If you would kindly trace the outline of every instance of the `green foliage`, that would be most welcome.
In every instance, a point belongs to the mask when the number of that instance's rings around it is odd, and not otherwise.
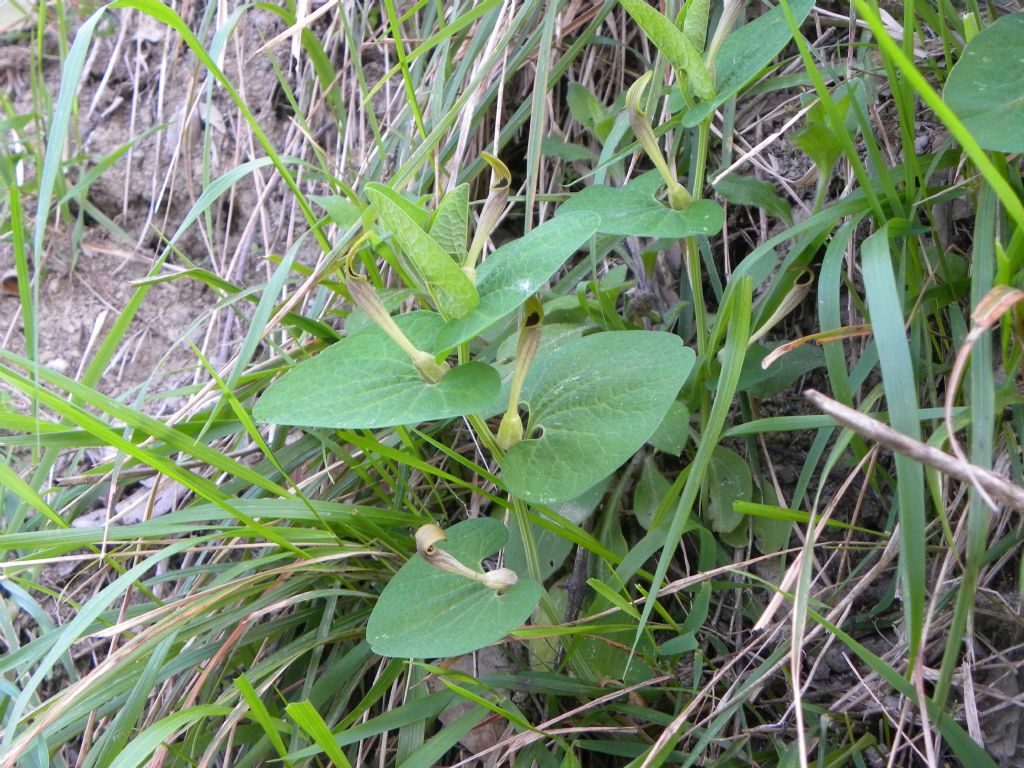
[[[479,292],[453,258],[463,253],[460,237],[468,217],[468,187],[457,187],[431,217],[382,185],[368,185],[367,194],[382,223],[391,231],[442,314],[415,311],[391,319],[367,282],[350,276],[348,290],[379,327],[365,327],[290,371],[264,393],[252,413],[258,421],[296,426],[371,429],[495,412],[500,383],[496,369],[480,362],[465,362],[450,370],[436,363],[447,350],[466,343],[523,305],[535,307],[530,352],[517,356],[516,377],[506,415],[519,423],[517,396],[530,415],[524,429],[505,435],[504,418],[495,448],[503,482],[515,499],[547,505],[570,501],[596,485],[632,456],[657,429],[691,371],[696,357],[677,336],[662,332],[623,331],[595,334],[567,341],[535,358],[542,333],[542,306],[531,297],[574,252],[598,231],[606,232],[628,217],[648,235],[718,231],[723,221],[720,207],[710,202],[693,206],[693,213],[668,210],[656,199],[649,179],[621,190],[604,188],[604,198],[578,194],[575,206],[492,254],[476,273]],[[375,652],[401,656],[448,656],[474,650],[497,640],[531,613],[536,603],[521,602],[525,587],[513,587],[508,596],[480,593],[478,584],[458,584],[460,593],[426,599],[440,577],[424,580],[423,565],[408,564],[375,607],[368,630]],[[398,632],[400,604],[430,607],[432,631],[427,633],[422,619],[413,621],[418,641]],[[535,541],[522,540],[529,571],[542,575]],[[466,612],[478,613],[490,634],[466,633]],[[441,604],[453,605],[467,589],[473,597],[464,610],[432,610]],[[489,613],[507,604],[514,606],[501,622]],[[430,219],[429,232],[439,234],[442,245],[421,226]],[[544,555],[553,563],[564,547]],[[490,446],[493,436],[488,429],[484,437]],[[467,285],[475,301],[467,304]],[[621,206],[626,194],[632,207]]]
[[[673,210],[655,198],[661,185],[661,178],[655,171],[642,176],[622,187],[614,188],[603,185],[593,185],[576,194],[559,209],[559,219],[570,214],[588,213],[599,216],[600,221],[596,228],[601,234],[620,236],[637,236],[663,238],[679,238],[717,234],[723,226],[724,216],[721,206],[709,200],[695,201],[684,210]]]
[[[573,499],[609,474],[639,449],[659,425],[693,366],[695,355],[675,336],[662,332],[607,332],[569,341],[534,364],[524,387],[523,402],[529,411],[525,440],[512,448],[501,461],[504,479],[513,494],[525,500],[547,505]]]
[[[717,109],[738,93],[766,68],[791,39],[792,35],[781,4],[728,34],[715,60],[716,92],[713,97],[687,110],[682,119],[685,126],[694,126],[707,119]],[[798,24],[806,18],[814,4],[812,0],[794,0],[789,4]]]
[[[566,95],[566,103],[572,115],[581,125],[603,141],[608,136],[613,124],[613,118],[605,107],[592,92],[580,84],[574,82],[569,84]]]
[[[862,81],[856,80],[845,84],[834,93],[830,103],[832,109],[827,109],[821,101],[815,103],[808,113],[804,128],[794,136],[794,141],[814,162],[818,175],[818,201],[823,200],[824,188],[830,179],[836,163],[843,154],[841,135],[855,133],[856,113],[864,114],[865,90]],[[842,121],[841,125],[835,124],[835,118]],[[854,106],[853,100],[859,102]]]
[[[1024,55],[1024,12],[999,18],[972,39],[949,74],[943,93],[943,100],[956,114],[982,148],[1002,152],[1024,152]]]
[[[500,394],[499,374],[491,367],[482,363],[468,363],[454,368],[436,384],[428,384],[414,368],[407,355],[375,325],[351,335],[291,370],[264,394],[254,408],[253,415],[260,422],[304,426],[361,429],[420,423],[428,420],[450,418],[487,409]],[[398,324],[416,345],[429,347],[444,322],[438,314],[417,312],[398,316]]]
[[[395,238],[431,297],[438,312],[448,318],[461,318],[473,311],[479,302],[479,296],[474,285],[453,259],[451,255],[408,214],[400,197],[392,189],[380,184],[368,184],[366,190],[368,197],[383,225]],[[450,230],[450,219],[460,215],[458,211],[450,212],[445,208],[441,213],[441,229],[450,243],[456,237]]]
[[[465,183],[457,186],[445,195],[434,214],[430,224],[429,235],[458,263],[464,262],[468,253],[467,244],[467,233],[469,221],[469,185]]]
[[[809,372],[825,365],[825,358],[823,350],[817,346],[805,345],[788,352],[772,361],[766,368],[763,364],[769,353],[769,349],[757,343],[749,349],[738,387],[742,391],[748,392],[760,399],[771,398],[784,391]]]
[[[332,221],[343,231],[347,230],[358,222],[362,215],[362,211],[352,201],[340,196],[334,195],[330,196],[311,196],[310,200],[325,210]]]
[[[736,453],[722,446],[718,446],[713,453],[708,470],[711,493],[707,510],[708,521],[713,530],[726,533],[735,531],[744,517],[733,507],[736,501],[750,501],[752,490],[752,479],[748,462]]]
[[[702,51],[693,44],[697,38],[696,25],[691,23],[689,35],[685,34],[671,21],[643,0],[619,0],[627,11],[643,30],[660,52],[677,72],[685,74],[696,95],[704,99],[713,98],[715,91],[713,79],[702,58]],[[706,10],[704,14],[706,25]]]
[[[532,522],[530,528],[535,543],[537,558],[542,579],[548,579],[563,566],[573,547],[572,541],[558,530],[550,530]],[[589,489],[578,497],[553,507],[552,511],[570,524],[583,527],[590,520],[601,501],[609,483],[603,481]],[[529,569],[529,562],[522,530],[518,525],[509,530],[509,537],[504,549],[505,565],[518,573],[526,573]]]
[[[895,21],[867,0],[852,3],[856,35],[811,35],[811,0],[747,3],[604,1],[568,20],[569,3],[354,3],[314,19],[292,4],[173,10],[157,0],[119,0],[85,18],[65,4],[20,6],[6,39],[27,53],[29,94],[0,94],[0,250],[11,255],[11,324],[0,354],[0,548],[5,554],[0,616],[3,765],[344,765],[431,766],[515,753],[521,765],[863,765],[901,760],[891,733],[872,715],[846,718],[816,659],[830,646],[908,714],[901,732],[936,764],[994,765],[965,729],[964,700],[993,712],[991,668],[963,650],[986,647],[1012,665],[998,627],[1017,620],[1001,608],[1020,588],[1020,535],[978,490],[810,410],[798,393],[811,385],[875,421],[1021,484],[1021,296],[1024,250],[1021,174],[1022,14],[1000,17],[998,4],[907,3]],[[115,309],[82,346],[39,347],[53,325],[52,275],[114,250],[134,255],[93,290]],[[188,329],[144,315],[158,292],[195,282],[203,308]],[[177,350],[127,392],[118,377],[160,340],[154,329],[180,335]],[[819,184],[813,200],[784,162],[793,145],[814,162]],[[245,42],[267,12],[290,31],[247,49]],[[431,552],[409,533],[436,519],[449,536]],[[133,170],[159,139],[158,173],[141,183]],[[128,116],[140,126],[110,147],[96,144]],[[1000,748],[982,717],[985,746]],[[131,278],[127,300],[109,298]]]
[[[582,246],[596,231],[599,219],[591,212],[583,211],[575,216],[564,215],[543,224],[525,235],[497,249],[477,270],[477,282],[480,298],[477,308],[466,317],[448,321],[438,332],[436,344],[440,350],[452,348],[477,336],[522,305],[528,298],[539,290],[578,248]]]
[[[668,497],[671,488],[671,484],[658,469],[653,460],[649,456],[644,464],[634,492],[633,503],[633,511],[638,521],[643,528],[649,530],[659,507],[662,501]]]
[[[672,455],[679,456],[685,447],[688,439],[688,428],[690,420],[690,412],[683,402],[675,401],[670,406],[661,423],[648,440],[649,444],[658,450]]]
[[[750,206],[763,210],[770,215],[792,223],[792,213],[791,208],[777,192],[772,184],[752,177],[731,174],[714,182],[715,191],[724,199],[733,204]]]
[[[683,32],[696,51],[704,51],[706,38],[711,5],[710,0],[689,0],[681,11],[684,15],[682,27]]]
[[[525,621],[538,603],[542,589],[540,584],[523,577],[506,591],[500,592],[458,574],[447,572],[429,564],[420,556],[414,554],[388,583],[378,599],[367,626],[367,639],[375,652],[382,655],[409,658],[430,658],[456,656],[476,650],[496,642]],[[506,527],[496,520],[484,518],[464,521],[446,530],[447,541],[437,545],[471,569],[479,571],[482,559],[500,550],[507,537]]]

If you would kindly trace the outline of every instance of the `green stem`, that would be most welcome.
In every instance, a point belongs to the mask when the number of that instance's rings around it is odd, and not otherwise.
[[[543,588],[543,580],[541,576],[538,553],[527,506],[522,500],[510,495],[513,506],[513,512],[518,524],[524,549],[529,577],[542,585],[540,605],[548,622],[553,625],[559,625],[563,620],[546,588]],[[576,650],[570,646],[567,638],[565,647],[569,661],[577,675],[582,679],[594,679],[588,664]]]
[[[699,248],[695,238],[687,238],[686,243],[686,262],[687,274],[693,298],[697,350],[699,355],[703,355],[707,352],[708,332],[706,309],[702,286],[702,275]]]
[[[698,143],[696,165],[692,174],[691,193],[692,200],[701,200],[705,177],[710,134],[710,127],[711,117],[700,123],[698,129]]]
[[[694,237],[686,240],[686,266],[693,299],[694,317],[697,352],[703,358],[708,352],[709,333],[702,284],[702,278],[699,247]],[[702,435],[707,424],[709,411],[711,404],[711,396],[707,387],[699,386],[699,416]]]
[[[480,414],[473,413],[466,417],[471,427],[486,450],[497,460],[504,456],[504,452],[498,444],[495,436],[490,429],[485,420]],[[461,366],[470,360],[469,342],[464,342],[458,346],[458,362]]]
[[[829,179],[824,176],[819,174],[814,201],[812,209],[812,215],[821,211],[824,204],[828,188]]]
[[[483,417],[478,414],[469,414],[466,418],[480,441],[490,454],[496,459],[504,456],[504,452],[498,444],[495,436],[490,429]]]
[[[529,577],[542,585],[543,579],[540,570],[538,552],[529,519],[527,504],[516,497],[510,496],[514,513],[521,533]],[[558,623],[561,619],[554,611],[554,606],[550,605],[552,611],[545,610],[549,615],[549,619],[554,623]]]
[[[702,287],[702,275],[699,248],[694,237],[686,240],[687,272],[693,297],[695,318],[696,341],[699,354],[704,354],[707,341],[707,328],[706,309]],[[710,118],[700,123],[698,130],[698,144],[694,167],[691,177],[690,197],[695,201],[701,199],[703,190],[710,131]]]

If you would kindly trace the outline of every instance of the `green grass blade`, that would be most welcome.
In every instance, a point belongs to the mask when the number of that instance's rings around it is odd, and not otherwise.
[[[89,17],[79,28],[63,65],[60,89],[49,128],[46,151],[40,176],[33,242],[34,263],[38,274],[42,264],[46,226],[49,219],[50,208],[58,178],[62,181],[61,166],[72,121],[76,112],[75,103],[79,82],[93,34],[106,9],[101,7]],[[30,349],[35,351],[34,340],[30,340]],[[35,297],[38,301],[38,285]]]
[[[172,631],[165,636],[148,655],[144,668],[124,705],[120,707],[116,715],[88,755],[87,768],[100,768],[111,765],[116,756],[122,753],[140,716],[144,714],[152,689],[157,683],[160,672],[176,639],[176,633]]]
[[[88,628],[113,601],[122,595],[150,569],[157,564],[182,552],[192,546],[192,542],[184,540],[169,545],[157,553],[143,560],[121,575],[89,600],[63,629],[58,639],[50,648],[22,689],[18,697],[9,705],[3,741],[3,747],[16,751],[24,751],[38,734],[32,733],[18,737],[18,724],[30,700],[36,693],[38,688],[64,653],[84,634]]]
[[[231,713],[231,708],[217,705],[201,705],[173,713],[148,728],[128,744],[126,748],[110,764],[110,768],[138,768],[163,744],[171,739],[175,734],[201,720],[223,717]]]
[[[71,405],[66,401],[45,390],[39,390],[38,395],[41,402],[98,437],[104,444],[112,446],[148,465],[188,488],[198,495],[222,507],[226,512],[249,525],[268,540],[305,558],[306,554],[285,539],[268,526],[261,524],[235,509],[226,495],[213,482],[179,466],[167,459],[126,440],[96,417]],[[32,385],[30,381],[0,366],[0,379],[24,391],[31,391]],[[257,474],[246,467],[243,474]],[[191,450],[197,450],[197,443],[192,443]],[[161,425],[161,432],[171,429]]]
[[[991,511],[975,487],[971,487],[969,493],[968,530],[965,568],[961,579],[953,616],[947,635],[939,676],[932,699],[940,709],[945,707],[956,669],[968,620],[974,610],[979,572],[987,553]],[[991,468],[994,439],[994,366],[992,340],[984,335],[973,346],[970,367],[970,397],[971,431],[970,460],[974,465]],[[975,308],[991,288],[994,276],[997,208],[994,191],[988,186],[981,188],[976,211],[972,265],[971,303]]]
[[[0,462],[0,486],[8,490],[20,499],[23,503],[39,512],[58,527],[68,527],[69,525],[46,501],[7,464]],[[4,533],[13,533],[18,531],[24,518],[23,507],[19,507],[8,521]]]
[[[865,0],[854,0],[858,13],[868,24],[885,54],[890,57],[919,96],[942,122],[961,146],[987,182],[994,190],[1006,211],[1020,228],[1024,228],[1024,205],[960,120],[944,103],[939,95],[904,53],[897,43],[889,36],[879,15]]]
[[[695,456],[667,532],[660,557],[640,619],[633,645],[634,652],[654,607],[658,592],[665,578],[679,542],[690,516],[711,461],[713,451],[719,442],[726,418],[731,407],[747,349],[750,327],[751,303],[751,280],[742,278],[732,284],[732,295],[720,312],[729,329],[724,350],[720,375],[713,404]],[[662,521],[656,516],[650,528],[655,531]]]
[[[417,99],[415,86],[413,82],[406,53],[400,22],[395,11],[394,0],[385,0],[385,7],[396,53],[399,63],[407,99],[421,137],[426,136],[426,130],[421,109]]]
[[[270,493],[287,497],[292,494],[289,490],[265,477],[260,473],[170,426],[139,411],[123,404],[69,378],[43,367],[34,365],[17,355],[0,351],[0,356],[17,364],[48,382],[65,390],[79,402],[90,405],[100,410],[108,416],[163,442],[176,449],[189,454]],[[0,368],[0,375],[4,375],[12,384],[23,389],[24,385],[12,370]],[[75,413],[74,409],[64,408],[67,414]],[[56,406],[54,410],[61,413],[62,407]]]
[[[917,385],[902,309],[904,303],[896,284],[887,229],[883,228],[863,243],[861,250],[866,296],[879,359],[892,427],[916,440],[921,440],[920,424],[916,416],[918,412]],[[926,527],[923,467],[905,456],[896,455],[897,491],[900,520],[900,571],[911,667],[918,661],[921,645],[925,616]]]
[[[298,724],[302,729],[324,752],[332,761],[334,765],[340,768],[351,768],[351,764],[338,746],[330,729],[312,703],[308,701],[287,704],[286,712],[290,718]]]

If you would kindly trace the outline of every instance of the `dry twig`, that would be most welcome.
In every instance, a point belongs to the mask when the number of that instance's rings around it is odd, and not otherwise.
[[[804,392],[805,397],[820,410],[834,419],[841,425],[894,451],[964,482],[975,482],[994,499],[1008,507],[1024,511],[1024,489],[988,470],[960,459],[909,437],[874,419],[811,389]]]

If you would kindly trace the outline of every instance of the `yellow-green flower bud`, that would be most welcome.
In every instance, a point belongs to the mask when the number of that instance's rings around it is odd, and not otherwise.
[[[500,447],[506,451],[523,439],[524,431],[522,420],[517,411],[525,378],[539,346],[543,319],[543,307],[537,296],[531,296],[523,306],[523,317],[514,370],[510,386],[510,394],[507,408],[499,426],[497,440]]]
[[[670,167],[659,146],[651,123],[646,113],[642,110],[640,103],[644,92],[653,75],[653,72],[647,72],[629,87],[626,97],[626,107],[630,124],[643,149],[662,176],[668,190],[669,202],[673,210],[682,210],[689,206],[692,199],[688,191],[677,179],[675,170]]]
[[[497,440],[499,447],[506,451],[523,440],[524,430],[522,420],[517,409],[509,409],[504,414],[500,423],[497,435]]]
[[[346,267],[346,285],[353,302],[371,318],[409,357],[420,376],[429,383],[435,384],[451,369],[446,362],[437,362],[434,356],[415,347],[397,324],[381,301],[372,285],[363,277],[351,270],[351,261]]]
[[[475,267],[485,244],[499,221],[508,201],[511,179],[509,168],[498,158],[483,151],[480,156],[492,167],[492,179],[488,196],[481,211],[473,239],[464,264],[463,270],[475,285]]]
[[[517,583],[518,578],[515,572],[507,568],[499,568],[492,571],[483,573],[472,570],[459,561],[449,553],[435,546],[438,542],[447,540],[443,530],[435,524],[425,524],[417,529],[415,536],[418,553],[432,566],[444,571],[476,581],[497,592],[503,592]]]

